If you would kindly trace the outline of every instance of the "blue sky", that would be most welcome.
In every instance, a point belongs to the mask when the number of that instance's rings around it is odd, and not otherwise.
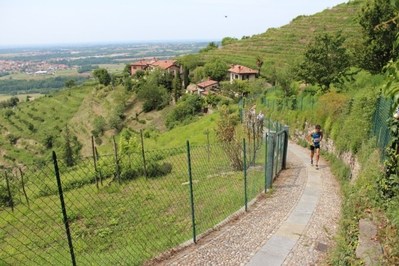
[[[219,41],[226,37],[234,37],[239,39],[243,36],[250,36],[264,32],[269,28],[279,27],[287,24],[294,18],[300,15],[311,15],[348,1],[342,0],[168,0],[59,0],[0,0],[0,46],[51,44],[60,44],[102,42],[112,43],[119,42],[124,42],[178,40],[208,40]]]

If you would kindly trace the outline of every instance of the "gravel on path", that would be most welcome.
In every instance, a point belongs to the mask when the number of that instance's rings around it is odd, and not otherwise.
[[[248,212],[242,213],[220,226],[215,228],[211,233],[197,239],[197,244],[186,245],[182,248],[177,248],[165,253],[161,256],[146,263],[144,265],[238,265],[245,266],[257,252],[279,228],[282,223],[286,220],[300,199],[306,185],[308,175],[307,166],[288,147],[287,169],[281,172],[273,184],[273,193],[268,196],[260,196],[254,204],[248,208]],[[326,265],[327,251],[335,244],[334,237],[337,232],[340,215],[341,197],[339,183],[333,175],[327,162],[321,158],[319,164],[322,180],[322,188],[316,208],[303,233],[282,265]],[[290,141],[289,145],[296,145],[296,149],[307,154],[310,152],[305,148],[301,147]]]

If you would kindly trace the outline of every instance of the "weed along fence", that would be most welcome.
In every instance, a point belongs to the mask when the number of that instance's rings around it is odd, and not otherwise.
[[[269,188],[279,172],[285,165],[288,137],[288,127],[283,130],[269,133],[255,142],[243,139],[242,144],[191,146],[188,141],[186,146],[166,150],[148,151],[136,153],[117,153],[107,156],[96,156],[77,160],[73,162],[59,159],[55,152],[51,161],[38,165],[26,165],[4,169],[0,181],[0,265],[139,265],[178,245],[188,241],[196,242],[199,235],[225,220],[234,212],[247,210],[250,201]]]

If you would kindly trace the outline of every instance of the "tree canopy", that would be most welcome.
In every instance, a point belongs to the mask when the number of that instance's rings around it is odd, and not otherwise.
[[[297,71],[298,76],[303,79],[307,83],[314,84],[318,84],[322,91],[329,91],[331,83],[342,83],[345,81],[342,79],[350,75],[348,72],[350,67],[350,59],[345,47],[342,46],[346,39],[341,35],[341,31],[334,34],[327,33],[316,36],[315,41],[310,43],[307,47],[304,54],[304,60],[301,62]]]
[[[207,52],[211,50],[217,49],[218,47],[218,46],[215,42],[211,42],[207,45],[208,46],[204,48],[199,50],[199,53],[203,53]]]
[[[392,44],[396,39],[396,35],[399,31],[397,26],[393,19],[398,15],[398,11],[393,4],[392,6],[389,0],[374,0],[376,1],[369,2],[364,6],[359,14],[359,22],[363,30],[364,37],[361,49],[357,51],[358,57],[358,63],[360,67],[371,72],[373,74],[381,73],[383,67],[387,64],[390,59],[396,60],[398,57],[398,50],[393,49]]]
[[[111,81],[111,77],[107,70],[104,68],[98,68],[93,71],[93,75],[97,78],[100,84],[107,86],[109,85]]]
[[[217,58],[212,58],[209,62],[204,65],[204,68],[205,74],[213,80],[219,81],[223,80],[226,76],[228,72],[229,67],[225,61],[221,59]]]

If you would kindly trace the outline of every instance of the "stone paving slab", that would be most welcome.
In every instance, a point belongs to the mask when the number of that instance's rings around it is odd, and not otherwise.
[[[282,264],[287,256],[298,241],[310,219],[316,207],[320,193],[322,184],[320,171],[313,168],[312,166],[308,165],[307,167],[308,177],[307,184],[299,201],[289,216],[277,231],[267,242],[261,249],[250,261],[246,266],[263,266],[267,265],[274,266],[278,266]],[[306,164],[309,160],[309,157],[304,154],[299,150],[291,147],[291,151]]]

